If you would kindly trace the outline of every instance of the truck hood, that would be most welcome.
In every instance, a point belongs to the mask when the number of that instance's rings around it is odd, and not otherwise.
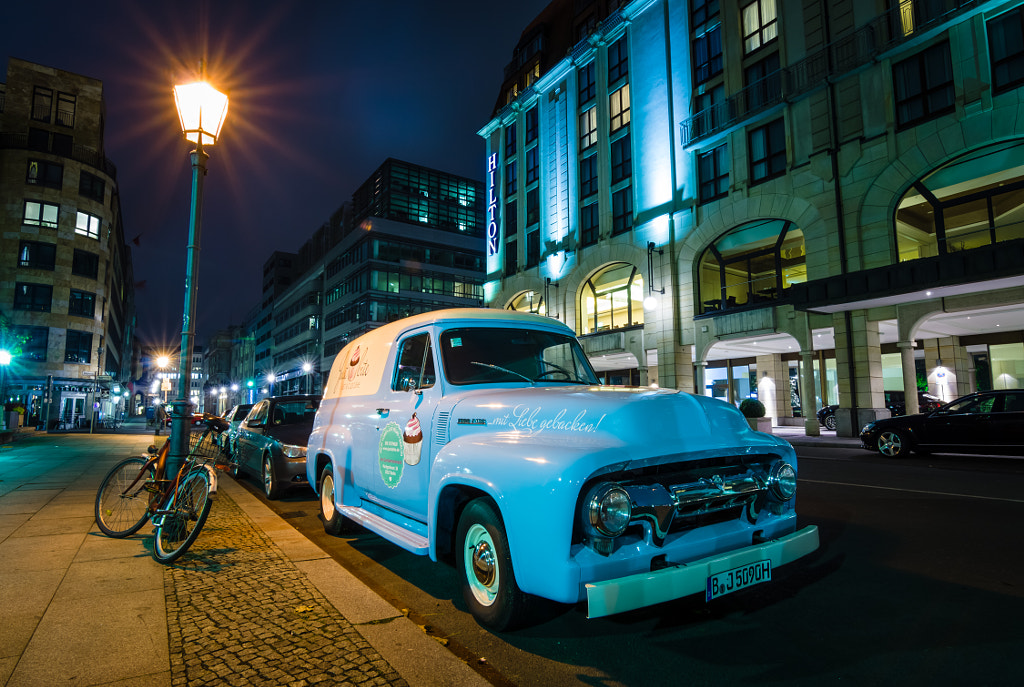
[[[482,434],[492,433],[504,440],[629,448],[629,455],[634,458],[672,453],[701,453],[741,447],[744,453],[759,446],[768,451],[786,442],[769,434],[753,431],[736,407],[719,400],[668,389],[560,386],[554,387],[472,391],[449,397],[449,403],[442,402],[438,409],[439,438],[446,437],[449,442],[463,438],[482,439]]]

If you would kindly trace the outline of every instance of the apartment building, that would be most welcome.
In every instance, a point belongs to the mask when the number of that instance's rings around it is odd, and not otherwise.
[[[104,100],[102,81],[11,57],[8,61],[6,82],[0,85],[0,335],[0,346],[13,354],[3,391],[5,403],[25,408],[24,422],[54,428],[72,428],[128,411],[131,396],[124,393],[132,379],[135,320],[134,280],[131,253],[124,240],[116,167],[104,154]]]

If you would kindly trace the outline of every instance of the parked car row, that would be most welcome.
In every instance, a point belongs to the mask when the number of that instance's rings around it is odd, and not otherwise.
[[[905,393],[901,391],[885,391],[885,398],[886,406],[893,417],[906,415]],[[817,417],[820,425],[829,430],[835,430],[837,426],[836,411],[840,406],[834,404],[825,406],[818,410]],[[919,413],[929,412],[938,408],[942,405],[941,399],[929,393],[918,391]]]
[[[321,399],[320,395],[294,395],[268,398],[253,404],[236,405],[223,416],[231,426],[221,437],[221,449],[233,459],[235,475],[248,474],[258,478],[267,497],[274,500],[289,488],[308,485],[305,474],[306,443],[312,431],[313,421]]]

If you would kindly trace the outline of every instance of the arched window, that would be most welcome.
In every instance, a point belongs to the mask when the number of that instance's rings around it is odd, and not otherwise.
[[[533,291],[526,291],[513,298],[507,307],[510,310],[546,315],[546,307],[542,295]]]
[[[1024,140],[991,145],[968,153],[935,170],[913,184],[899,201],[895,216],[896,243],[900,262],[951,253],[1024,237],[1024,152]]]
[[[584,285],[580,293],[581,334],[587,334],[637,325],[642,325],[644,321],[643,309],[644,287],[642,276],[633,265],[626,263],[614,263],[604,268],[592,276]]]
[[[720,237],[706,249],[699,263],[701,314],[741,307],[762,305],[784,297],[786,289],[793,284],[806,281],[806,256],[802,231],[789,221],[774,219],[750,222],[733,229]]]

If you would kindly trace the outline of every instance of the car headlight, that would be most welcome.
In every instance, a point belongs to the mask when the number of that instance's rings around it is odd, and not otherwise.
[[[599,534],[608,537],[616,537],[622,534],[630,522],[631,514],[631,501],[625,490],[619,485],[612,483],[601,483],[591,490],[585,502],[585,510],[584,515],[591,528]]]
[[[780,461],[773,466],[769,475],[769,487],[773,495],[779,500],[786,501],[792,498],[795,494],[797,486],[797,474],[795,468],[789,463],[784,461]]]
[[[282,444],[282,453],[288,458],[304,458],[307,453],[307,446],[294,445]]]
[[[866,424],[865,424],[859,432],[864,433],[874,429],[876,423],[870,422]]]

